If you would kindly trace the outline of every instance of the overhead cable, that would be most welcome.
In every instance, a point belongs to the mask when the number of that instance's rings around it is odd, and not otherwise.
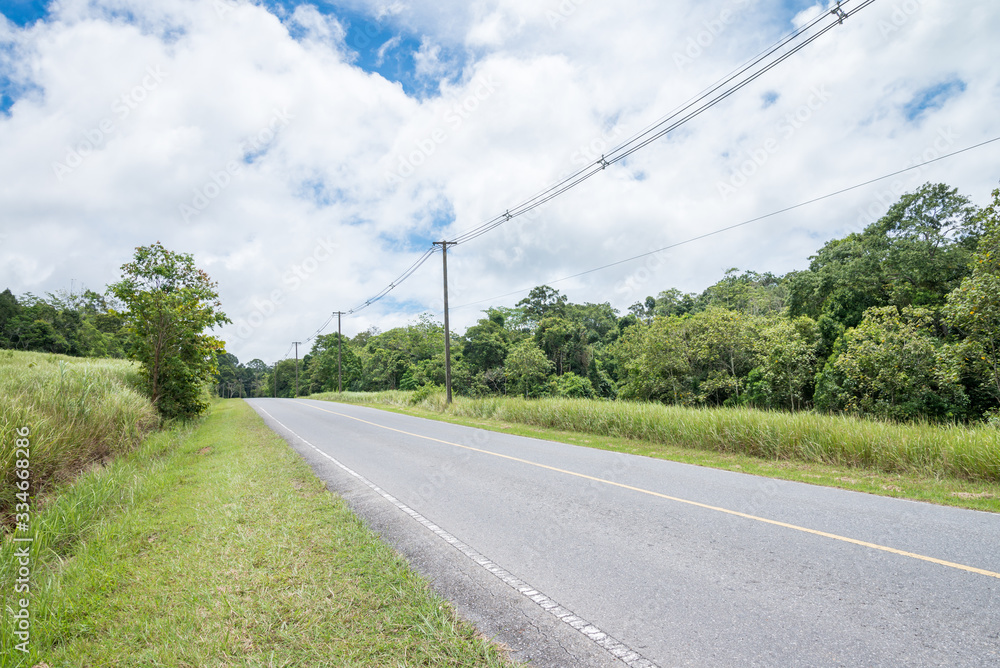
[[[847,13],[842,8],[854,0],[838,3],[836,11],[822,14],[783,38],[676,110],[581,169],[535,195],[478,226],[460,234],[451,241],[456,244],[466,243],[540,206],[591,178],[612,165],[624,160],[639,150],[669,133],[732,95],[843,22],[847,18],[875,2],[875,0],[861,0],[861,4]],[[790,47],[788,46],[811,31],[824,21],[830,22],[801,42]]]
[[[724,100],[855,14],[877,0],[838,0],[836,7],[828,12],[824,12],[778,41],[685,104],[616,147],[604,156],[501,214],[457,236],[447,243],[457,245],[469,242],[506,223],[537,208],[605,170],[609,166],[618,163]],[[378,293],[345,313],[353,314],[367,308],[384,297],[406,280],[439,249],[432,245],[414,264]],[[800,43],[790,46],[824,22],[829,22]],[[844,8],[854,2],[861,3],[846,13]],[[329,319],[309,340],[320,334],[330,321]]]
[[[547,284],[555,284],[633,261],[684,245],[769,218],[879,182],[963,153],[1000,141],[1000,137],[996,137],[914,165],[817,197],[759,216],[653,250],[547,282]],[[452,310],[464,308],[528,292],[533,288],[527,288],[453,307]]]

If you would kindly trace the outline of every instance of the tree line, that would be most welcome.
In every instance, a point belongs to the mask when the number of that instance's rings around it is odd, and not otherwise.
[[[8,288],[0,294],[0,348],[55,353],[83,357],[125,357],[129,339],[124,329],[124,319],[118,311],[112,308],[105,296],[86,289],[81,295],[59,290],[41,297],[29,293],[16,297]]]
[[[529,397],[556,396],[656,401],[687,406],[746,406],[771,410],[845,412],[888,419],[957,422],[997,420],[1000,389],[1000,191],[994,191],[992,205],[980,210],[954,188],[941,184],[927,184],[897,201],[882,218],[860,231],[828,242],[810,260],[809,268],[781,276],[734,269],[700,294],[667,289],[620,312],[607,303],[573,303],[549,285],[536,287],[513,308],[493,307],[463,334],[454,336],[452,372],[455,393],[469,395],[513,394]],[[384,332],[374,329],[342,339],[342,386],[348,391],[415,390],[431,391],[444,385],[443,325],[426,315],[409,325]],[[288,358],[271,367],[257,359],[245,366],[229,354],[219,363],[222,392],[289,397],[297,391],[301,395],[338,390],[337,333],[317,337],[311,350],[298,363]]]
[[[861,231],[827,242],[810,260],[809,268],[780,276],[734,269],[699,294],[666,289],[620,312],[608,303],[574,303],[550,286],[538,286],[513,307],[493,307],[462,334],[452,335],[452,380],[455,393],[473,396],[500,394],[640,400],[691,406],[745,406],[770,410],[843,412],[889,419],[951,422],[1000,421],[1000,189],[986,209],[979,209],[955,189],[943,184],[928,184],[900,198],[883,217]],[[222,396],[300,396],[343,389],[350,391],[415,390],[429,394],[445,384],[443,325],[424,314],[411,324],[382,332],[375,328],[338,341],[337,333],[318,336],[302,360],[286,359],[271,365],[257,359],[245,364],[216,346],[215,390]],[[103,296],[88,292],[78,298],[14,299],[8,290],[0,296],[0,345],[84,355],[120,356],[134,346],[135,326]],[[120,288],[110,296],[127,296]]]

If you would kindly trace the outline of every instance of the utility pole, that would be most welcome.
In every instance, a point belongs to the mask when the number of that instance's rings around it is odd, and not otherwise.
[[[454,242],[440,241],[432,244],[442,246],[443,264],[444,306],[445,353],[445,369],[446,403],[452,404],[451,362],[448,293],[447,254],[447,246],[457,244]]]
[[[299,385],[298,362],[298,347],[302,342],[293,342],[295,346],[296,363],[295,370],[295,392],[294,396],[296,399],[299,394]]]
[[[342,393],[342,344],[341,321],[341,317],[344,313],[338,311],[336,314],[338,318],[338,393]]]

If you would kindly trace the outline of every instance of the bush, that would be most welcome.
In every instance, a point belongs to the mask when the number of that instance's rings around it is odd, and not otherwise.
[[[569,372],[557,377],[549,382],[549,391],[551,395],[560,397],[575,398],[593,398],[595,393],[591,381],[587,378],[579,376],[571,372]]]

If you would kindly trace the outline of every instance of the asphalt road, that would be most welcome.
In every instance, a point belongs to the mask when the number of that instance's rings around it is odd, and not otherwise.
[[[260,399],[249,402],[273,428],[300,452],[326,482],[486,634],[509,646],[517,659],[539,666],[1000,666],[1000,516],[800,484],[485,431],[354,406],[310,400]]]

